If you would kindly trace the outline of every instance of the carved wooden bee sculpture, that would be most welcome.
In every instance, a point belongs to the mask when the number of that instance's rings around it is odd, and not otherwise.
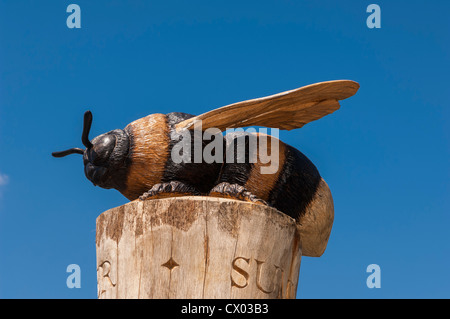
[[[90,141],[88,137],[93,115],[88,110],[85,114],[82,141],[87,149],[73,148],[65,151],[52,153],[56,158],[75,153],[82,154],[87,178],[95,185],[105,188],[115,188],[130,200],[140,199],[144,200],[158,198],[191,195],[201,195],[233,198],[271,206],[296,219],[302,242],[303,255],[319,256],[324,252],[329,237],[334,216],[333,200],[329,188],[311,161],[298,150],[272,137],[262,134],[246,132],[211,136],[209,141],[204,138],[198,144],[203,152],[218,138],[224,141],[222,149],[215,149],[212,153],[217,160],[213,161],[195,158],[195,124],[201,121],[201,133],[215,127],[219,131],[240,127],[259,126],[289,130],[300,127],[333,112],[339,108],[339,101],[355,94],[359,87],[356,82],[344,80],[318,83],[267,97],[240,102],[216,109],[198,116],[182,113],[152,114],[131,123],[122,130],[117,129],[101,135]],[[276,142],[277,147],[274,160],[277,169],[270,173],[262,173],[262,169],[267,165],[267,157],[261,155],[261,144],[269,147]],[[183,153],[185,160],[174,159],[174,150],[186,137],[186,132],[193,141],[190,152]],[[261,142],[256,148],[249,145],[255,140]],[[239,151],[239,143],[246,146]]]

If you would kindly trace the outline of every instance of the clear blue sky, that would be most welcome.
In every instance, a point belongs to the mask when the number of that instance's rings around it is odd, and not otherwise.
[[[90,137],[127,125],[134,120],[152,113],[185,112],[197,114],[231,103],[276,93],[316,82],[351,78],[362,85],[357,95],[343,102],[340,110],[299,130],[280,132],[282,140],[298,148],[313,161],[331,188],[335,203],[335,220],[327,250],[321,258],[303,257],[297,298],[450,298],[450,240],[449,99],[450,44],[449,1],[184,1],[0,1],[0,298],[96,298],[95,219],[101,212],[128,202],[119,192],[95,187],[84,177],[81,155],[55,160],[49,153],[71,147],[82,147],[80,139],[83,112],[89,108],[95,115]],[[73,263],[81,266],[81,289],[66,288],[66,267]],[[81,29],[68,29],[66,8],[71,2],[81,6]],[[381,29],[368,29],[366,8],[372,2],[381,7]],[[381,267],[381,288],[368,289],[366,267],[374,263]]]

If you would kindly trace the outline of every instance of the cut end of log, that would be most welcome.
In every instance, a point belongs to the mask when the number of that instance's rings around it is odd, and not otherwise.
[[[104,212],[97,219],[97,232],[96,236],[97,260],[98,298],[249,298],[253,299],[276,298],[295,298],[296,294],[302,250],[298,229],[295,220],[273,208],[241,201],[219,198],[194,196],[141,201],[137,200]]]

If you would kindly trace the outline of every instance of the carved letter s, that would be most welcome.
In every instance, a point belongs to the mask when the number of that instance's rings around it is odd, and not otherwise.
[[[231,281],[231,285],[240,288],[244,288],[248,285],[249,273],[247,272],[237,265],[236,264],[237,261],[240,260],[244,260],[248,265],[250,261],[250,259],[249,258],[237,257],[232,261],[232,270],[234,270],[239,274],[245,279],[245,284],[241,284],[241,285],[237,283],[236,282],[233,278],[233,273],[232,271],[230,275]],[[242,281],[242,280],[243,279],[239,280]]]

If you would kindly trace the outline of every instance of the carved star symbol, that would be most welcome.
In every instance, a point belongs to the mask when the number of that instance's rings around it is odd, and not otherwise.
[[[170,259],[165,263],[160,266],[162,266],[166,267],[170,270],[171,270],[176,267],[180,265],[179,264],[175,262],[173,258],[171,256]]]

